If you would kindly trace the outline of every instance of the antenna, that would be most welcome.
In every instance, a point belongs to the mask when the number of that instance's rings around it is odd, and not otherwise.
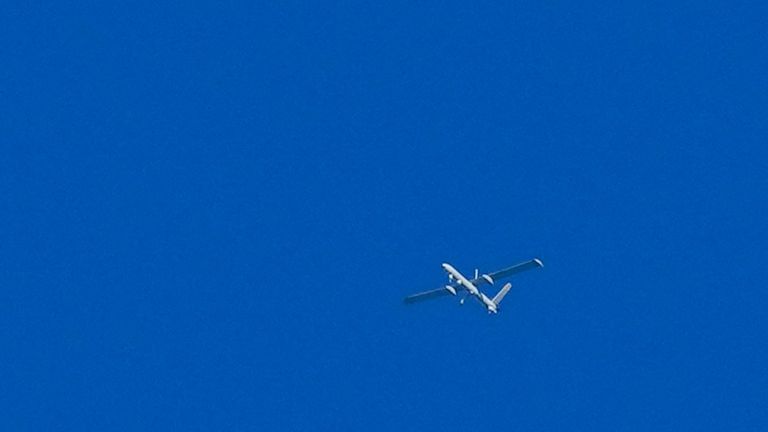
[[[474,279],[478,279],[479,275],[479,269],[476,268],[475,270]]]

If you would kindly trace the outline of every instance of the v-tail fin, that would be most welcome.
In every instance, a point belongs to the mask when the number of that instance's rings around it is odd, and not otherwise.
[[[506,283],[501,289],[493,298],[492,300],[494,304],[499,305],[499,304],[503,299],[509,291],[511,288],[511,283]]]

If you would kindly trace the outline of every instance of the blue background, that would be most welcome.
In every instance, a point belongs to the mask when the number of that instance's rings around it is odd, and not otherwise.
[[[765,430],[768,426],[767,280],[768,105],[766,7],[762,2],[445,2],[322,3],[286,2],[92,2],[23,4],[11,1],[0,6],[0,189],[0,428],[4,430],[573,430]],[[439,263],[447,260],[465,273],[494,270],[538,255],[547,267],[520,275],[497,317],[447,298],[413,306],[401,305],[403,295],[440,286],[445,279]]]

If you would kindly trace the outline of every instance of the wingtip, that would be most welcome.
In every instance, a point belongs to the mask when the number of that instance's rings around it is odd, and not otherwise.
[[[537,263],[539,267],[544,267],[544,265],[542,261],[538,258],[534,258],[534,260],[533,261]]]

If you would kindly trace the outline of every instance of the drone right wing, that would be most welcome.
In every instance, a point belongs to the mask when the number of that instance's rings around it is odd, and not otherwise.
[[[440,297],[448,295],[455,295],[455,288],[453,292],[449,291],[446,286],[441,288],[435,289],[411,295],[404,298],[404,303],[409,304],[422,301]]]

